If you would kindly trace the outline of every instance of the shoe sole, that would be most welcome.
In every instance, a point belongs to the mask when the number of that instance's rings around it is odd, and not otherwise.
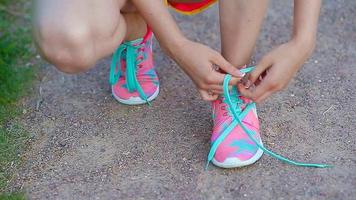
[[[248,160],[244,161],[239,160],[241,159],[235,158],[228,158],[223,162],[222,163],[217,161],[218,160],[213,159],[212,162],[214,165],[223,168],[233,168],[242,167],[253,164],[262,157],[263,153],[263,150],[259,148],[257,152],[253,157]],[[259,143],[262,144],[262,143],[263,142]]]
[[[123,104],[130,105],[137,105],[144,104],[148,103],[144,100],[143,100],[139,97],[133,97],[129,99],[126,100],[116,96],[113,91],[113,86],[112,88],[112,94],[115,99],[119,102]],[[147,101],[151,102],[152,101],[158,96],[160,88],[159,89],[159,85],[156,90],[153,94],[153,95],[148,98]]]

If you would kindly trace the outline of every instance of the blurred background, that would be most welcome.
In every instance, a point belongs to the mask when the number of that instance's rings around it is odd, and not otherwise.
[[[19,0],[0,0],[0,199],[24,199],[22,192],[5,192],[9,183],[13,178],[18,165],[20,164],[22,152],[29,138],[27,133],[23,128],[14,118],[22,115],[24,110],[20,102],[22,97],[31,93],[33,80],[36,78],[37,65],[39,60],[36,58],[35,49],[32,42],[30,27],[30,15],[31,1]]]

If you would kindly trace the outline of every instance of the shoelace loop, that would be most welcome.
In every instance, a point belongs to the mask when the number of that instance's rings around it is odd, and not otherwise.
[[[237,122],[252,141],[261,149],[267,154],[275,158],[292,165],[306,167],[325,168],[334,167],[330,165],[323,164],[307,163],[291,160],[273,152],[269,150],[262,145],[252,136],[255,134],[254,131],[248,129],[242,122],[244,116],[251,108],[255,106],[255,102],[248,103],[242,111],[240,108],[236,102],[240,102],[243,101],[239,97],[236,87],[237,86],[233,87],[232,95],[230,95],[229,87],[229,83],[231,79],[231,74],[226,74],[224,80],[223,84],[224,94],[224,98],[233,118],[233,122]],[[226,129],[212,144],[211,148],[209,152],[206,167],[207,170],[209,164],[213,158],[217,149],[220,144],[231,131],[231,130]],[[249,67],[241,70],[242,73],[247,73],[253,70],[255,67]],[[238,106],[239,110],[236,109]]]
[[[109,81],[111,85],[116,84],[119,78],[122,74],[121,65],[121,58],[125,56],[126,64],[126,71],[125,75],[126,79],[126,85],[129,92],[137,91],[142,99],[149,103],[148,99],[141,86],[137,79],[137,69],[142,67],[142,63],[147,57],[144,51],[144,43],[140,43],[139,45],[134,45],[128,42],[127,42],[120,45],[113,55],[112,60],[110,67],[110,76]]]

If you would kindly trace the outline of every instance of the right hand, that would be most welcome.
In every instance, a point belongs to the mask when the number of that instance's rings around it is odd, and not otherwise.
[[[226,72],[230,74],[234,77],[230,80],[230,85],[236,85],[238,81],[242,78],[242,73],[222,57],[221,54],[204,45],[188,40],[184,40],[172,53],[172,57],[188,76],[192,79],[196,86],[203,100],[212,101],[217,99],[219,95],[223,93],[223,83]],[[220,70],[218,70],[213,66],[218,66]]]

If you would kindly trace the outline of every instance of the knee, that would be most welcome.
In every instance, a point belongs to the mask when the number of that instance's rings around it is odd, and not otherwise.
[[[37,46],[40,52],[45,59],[52,64],[58,69],[63,72],[68,73],[78,73],[87,70],[94,65],[97,59],[95,55],[94,42],[91,37],[90,28],[83,25],[79,24],[72,26],[60,26],[57,24],[49,23],[51,24],[42,23],[38,23],[35,28],[35,35]]]

